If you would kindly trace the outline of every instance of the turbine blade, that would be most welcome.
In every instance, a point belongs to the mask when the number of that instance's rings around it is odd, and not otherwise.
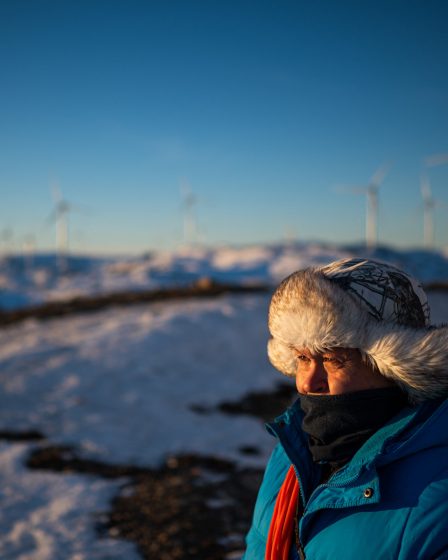
[[[440,154],[435,154],[428,156],[424,159],[424,162],[427,167],[433,167],[441,165],[446,164],[448,163],[448,153],[438,153]]]
[[[93,213],[92,208],[86,205],[80,204],[73,204],[70,202],[66,201],[67,203],[67,207],[68,211],[74,212],[86,215],[90,215]]]
[[[367,190],[367,186],[355,185],[356,186],[350,185],[335,185],[334,189],[336,193],[343,194],[366,194]]]
[[[48,215],[44,223],[48,225],[56,222],[58,218],[58,213],[57,209],[55,209]]]
[[[385,177],[389,171],[392,165],[389,161],[378,168],[371,178],[369,184],[371,185],[380,186],[384,180]]]

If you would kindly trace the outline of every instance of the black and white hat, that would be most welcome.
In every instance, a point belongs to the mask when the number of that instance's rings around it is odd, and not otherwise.
[[[296,375],[295,349],[306,348],[318,352],[337,347],[357,348],[382,375],[395,381],[407,391],[414,402],[448,394],[448,362],[446,358],[448,346],[448,327],[430,327],[430,313],[426,295],[418,281],[406,273],[388,264],[366,259],[347,259],[334,262],[326,266],[295,272],[283,281],[273,295],[269,312],[269,327],[272,337],[268,344],[268,353],[271,363],[285,375]]]

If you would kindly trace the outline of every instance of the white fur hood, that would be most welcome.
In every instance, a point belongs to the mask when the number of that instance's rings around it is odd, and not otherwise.
[[[448,395],[448,326],[414,328],[376,319],[363,308],[357,298],[334,283],[317,269],[308,269],[293,274],[284,280],[274,294],[269,311],[269,329],[272,336],[268,344],[268,353],[271,363],[285,375],[295,376],[295,349],[308,348],[314,352],[336,347],[356,348],[386,377],[395,381],[408,392],[412,401],[416,403],[426,400]]]

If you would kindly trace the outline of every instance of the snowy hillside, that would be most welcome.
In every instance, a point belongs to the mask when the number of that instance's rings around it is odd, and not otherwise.
[[[238,403],[250,393],[270,393],[282,382],[293,383],[271,368],[266,357],[268,294],[254,294],[126,307],[44,321],[30,320],[1,330],[0,349],[0,491],[0,558],[8,560],[133,560],[141,557],[133,545],[113,538],[118,535],[112,531],[101,537],[94,528],[110,509],[112,497],[126,495],[127,478],[102,478],[93,474],[67,474],[25,468],[29,454],[54,446],[63,451],[69,445],[79,458],[114,465],[127,465],[156,469],[170,459],[187,454],[227,461],[237,469],[263,466],[274,442],[265,432],[261,418],[246,413],[226,414],[221,403]],[[237,282],[274,282],[295,268],[355,254],[355,250],[334,250],[312,245],[300,247],[254,247],[243,249],[198,250],[131,260],[86,259],[70,262],[70,266],[79,265],[78,270],[60,277],[52,259],[36,263],[36,270],[49,270],[43,282],[32,283],[30,271],[20,270],[14,258],[3,265],[2,280],[18,298],[21,305],[76,293],[167,285],[205,275]],[[424,281],[448,279],[446,258],[439,254],[383,252],[377,256],[405,266]],[[429,293],[434,323],[448,321],[448,296],[442,292]],[[227,536],[228,558],[237,558],[242,546],[243,530]],[[230,503],[209,500],[201,508],[210,514],[222,507],[240,508],[238,500]],[[42,439],[14,441],[14,434],[41,433]],[[217,476],[203,472],[201,485]],[[12,305],[6,294],[2,302]]]
[[[220,413],[216,406],[223,400],[236,401],[251,390],[272,388],[281,376],[273,372],[265,356],[267,297],[247,296],[205,301],[134,307],[42,323],[31,321],[3,330],[0,347],[0,426],[2,430],[21,432],[38,429],[52,444],[72,444],[82,456],[116,464],[159,465],[168,455],[191,452],[231,459],[243,465],[264,463],[272,443],[265,433],[261,421],[247,416],[232,416]],[[117,544],[113,551],[109,540],[98,539],[94,532],[94,519],[118,490],[117,481],[25,471],[23,462],[29,452],[47,443],[4,443],[0,448],[0,495],[3,521],[0,530],[0,558],[48,560],[71,558],[76,560],[134,558],[131,547]],[[258,455],[247,455],[243,450],[249,447],[256,448]],[[193,412],[195,408],[209,410],[208,414]]]
[[[287,275],[297,269],[313,265],[323,264],[338,258],[366,255],[365,248],[360,246],[344,247],[307,243],[308,244],[260,245],[240,247],[222,247],[218,248],[184,247],[172,252],[154,252],[145,256],[130,258],[69,257],[62,261],[54,255],[40,255],[33,257],[11,256],[0,259],[0,309],[13,309],[49,301],[62,300],[82,295],[104,294],[128,290],[145,290],[169,286],[185,285],[205,276],[220,282],[244,284],[261,284],[274,285]],[[424,282],[443,281],[448,280],[448,257],[442,253],[419,250],[411,251],[401,251],[381,247],[368,256],[393,263],[410,272]]]

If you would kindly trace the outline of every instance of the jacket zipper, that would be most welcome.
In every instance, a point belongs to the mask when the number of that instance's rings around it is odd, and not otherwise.
[[[299,498],[297,508],[295,523],[295,543],[297,552],[300,560],[306,560],[305,552],[300,538],[299,529],[299,510],[302,509],[301,518],[305,515],[307,504],[305,504],[305,499],[302,491],[302,487],[299,473],[295,465],[293,464],[295,474],[299,483]],[[353,482],[360,477],[360,471],[353,476],[344,480],[344,481],[335,483],[331,485],[327,483],[318,485],[313,491],[308,502],[309,503],[313,495],[317,490],[331,486],[336,487],[340,487]],[[302,508],[298,508],[301,503]],[[330,481],[334,475],[328,480]]]
[[[302,486],[300,476],[297,469],[293,463],[293,468],[299,484],[299,493],[296,512],[295,523],[295,540],[296,550],[299,556],[299,560],[306,560],[305,552],[300,539],[299,530],[299,517],[300,509],[303,511],[300,517],[303,516],[305,508],[305,499],[304,495],[302,491]]]

